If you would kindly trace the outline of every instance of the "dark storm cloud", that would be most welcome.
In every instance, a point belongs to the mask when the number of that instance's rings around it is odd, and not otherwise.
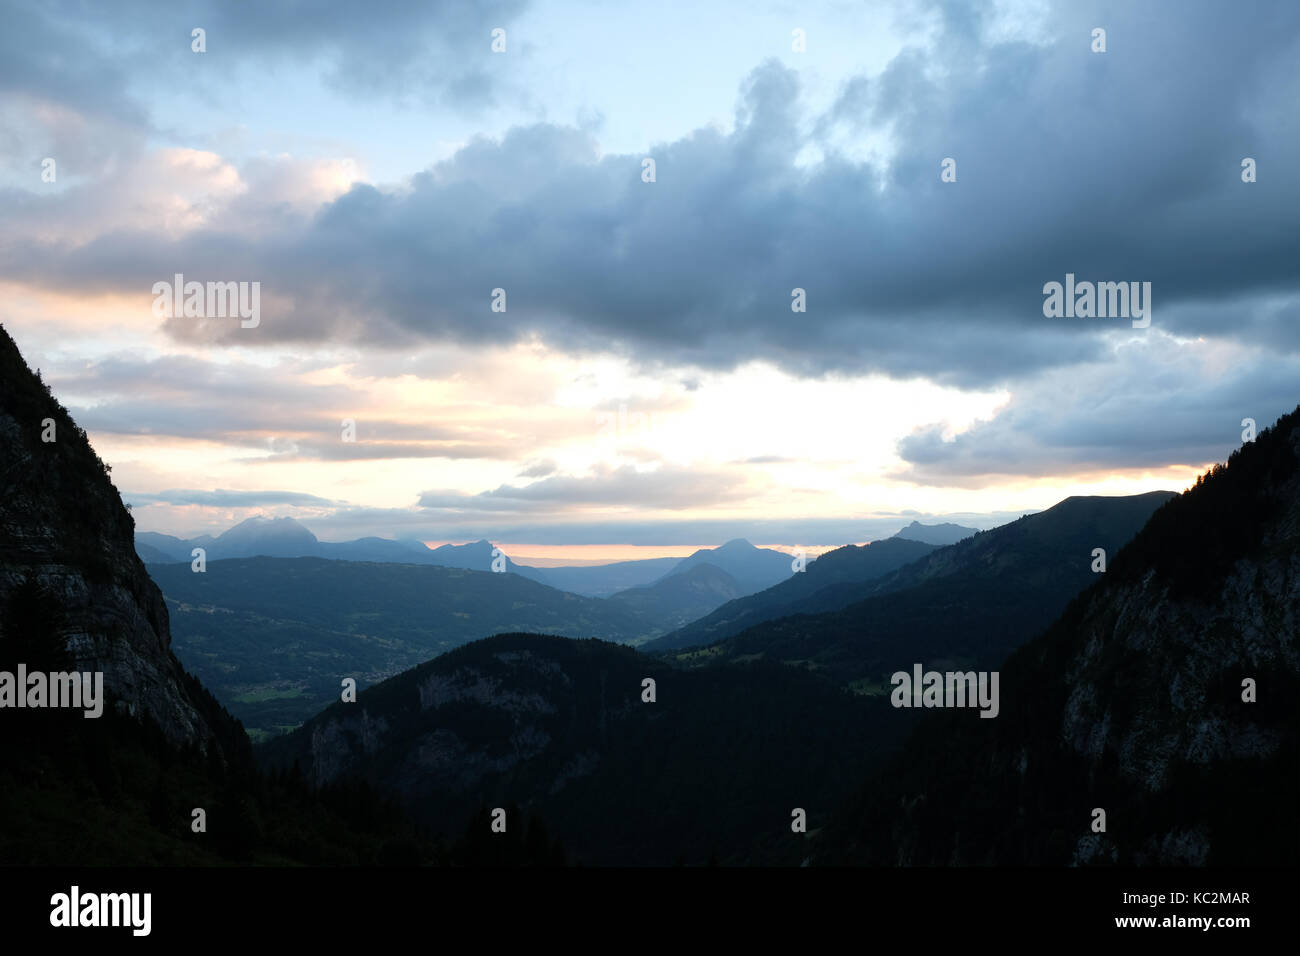
[[[331,340],[394,346],[430,339],[478,344],[516,342],[534,335],[560,349],[622,351],[646,362],[724,368],[761,357],[799,374],[875,371],[978,387],[1103,357],[1097,333],[1124,320],[1044,319],[1042,285],[1072,272],[1081,279],[1152,282],[1156,327],[1296,349],[1300,186],[1286,164],[1300,152],[1299,79],[1291,69],[1300,35],[1300,6],[1281,3],[1230,18],[1208,2],[1079,9],[1063,4],[1048,21],[1051,45],[979,45],[980,13],[954,4],[933,50],[902,53],[879,77],[851,81],[828,113],[811,124],[816,143],[842,128],[892,128],[899,152],[887,170],[834,155],[809,168],[795,165],[808,125],[795,73],[772,61],[755,70],[743,88],[733,133],[702,130],[653,150],[658,182],[642,183],[640,155],[601,156],[589,132],[545,124],[515,129],[500,141],[477,140],[394,195],[362,184],[323,208],[310,224],[249,241],[202,230],[179,240],[121,232],[78,247],[11,243],[3,272],[62,288],[142,290],[179,270],[196,279],[261,279],[264,315],[257,330],[231,323],[222,340],[230,344]],[[1232,325],[1175,305],[1258,302],[1265,292],[1276,298]],[[1109,53],[1090,53],[1089,33],[1100,22],[1108,29]],[[165,328],[180,339],[196,336],[195,320],[171,319]],[[1259,161],[1259,183],[1240,182],[1242,156]],[[940,183],[940,160],[957,159],[957,183]],[[789,310],[794,287],[807,289],[808,314]],[[491,291],[506,289],[507,312],[490,311]],[[311,23],[302,43],[325,42],[322,24]]]

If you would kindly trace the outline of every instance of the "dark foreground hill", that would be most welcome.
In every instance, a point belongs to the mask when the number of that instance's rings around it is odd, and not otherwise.
[[[1046,633],[1011,656],[1001,668],[1001,715],[995,720],[970,719],[971,712],[945,711],[924,722],[899,758],[878,774],[818,841],[822,861],[896,864],[1295,864],[1300,861],[1300,747],[1300,431],[1300,408],[1277,422],[1156,513],[1101,577]],[[1096,828],[1097,810],[1105,811],[1104,832]]]
[[[510,801],[546,820],[578,862],[631,864],[800,862],[807,847],[791,828],[793,810],[804,809],[813,830],[872,762],[897,742],[913,718],[880,700],[855,696],[796,670],[763,664],[698,671],[680,671],[625,646],[515,633],[464,646],[363,692],[355,703],[337,703],[295,732],[266,743],[260,751],[271,766],[298,766],[314,785],[356,778],[400,799],[413,815],[435,827],[478,808],[505,807]],[[655,702],[642,700],[646,678],[655,681]]]

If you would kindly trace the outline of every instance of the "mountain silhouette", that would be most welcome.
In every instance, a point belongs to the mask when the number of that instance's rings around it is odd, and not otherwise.
[[[1014,653],[1001,666],[1001,714],[994,720],[969,719],[970,712],[934,712],[825,833],[818,856],[824,862],[940,864],[1294,865],[1300,838],[1294,811],[1300,799],[1300,711],[1295,706],[1300,684],[1300,413],[1297,408],[1161,508],[1046,632]],[[1097,809],[1105,812],[1105,830],[1096,829]]]
[[[716,644],[704,660],[714,664],[735,659],[763,659],[789,662],[821,672],[840,683],[855,682],[860,690],[876,690],[889,675],[916,662],[956,661],[973,666],[995,666],[1008,652],[1046,628],[1074,596],[1094,581],[1093,550],[1099,547],[1112,555],[1138,531],[1155,509],[1173,496],[1169,491],[1122,497],[1071,497],[1046,510],[939,549],[869,583],[870,596],[831,612],[790,616],[757,624]],[[834,585],[817,593],[818,599],[834,598],[836,588],[860,592],[861,584]]]
[[[895,537],[940,546],[954,544],[977,533],[978,529],[965,527],[951,523],[945,523],[933,525],[926,525],[915,520],[892,537]]]
[[[929,553],[935,546],[893,537],[863,546],[850,545],[830,551],[807,563],[804,571],[791,574],[779,583],[758,593],[737,598],[673,632],[646,644],[643,649],[649,652],[671,651],[715,643],[764,621],[802,613],[813,613],[836,610],[861,599],[869,590],[868,583]]]

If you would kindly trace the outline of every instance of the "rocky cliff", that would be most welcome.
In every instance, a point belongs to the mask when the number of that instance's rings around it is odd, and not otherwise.
[[[7,608],[14,590],[30,579],[45,593],[58,631],[80,671],[103,671],[105,692],[118,708],[150,715],[174,744],[194,743],[205,750],[213,737],[211,707],[171,653],[166,604],[134,551],[134,522],[109,477],[109,470],[91,448],[85,434],[25,362],[9,334],[0,327],[0,608]],[[13,627],[15,622],[0,617],[0,636]]]

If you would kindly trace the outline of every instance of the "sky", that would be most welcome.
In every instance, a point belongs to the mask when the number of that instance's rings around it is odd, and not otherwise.
[[[295,516],[326,541],[374,535],[442,543],[488,538],[519,554],[578,559],[684,553],[732,539],[816,549],[890,535],[915,519],[990,527],[1074,495],[1180,490],[1242,443],[1245,418],[1262,428],[1300,403],[1300,4],[1180,2],[562,3],[521,0],[443,3],[12,2],[0,3],[0,320],[106,459],[140,529],[186,536],[218,532],[254,514]],[[1149,320],[1045,315],[1045,284],[1077,281],[1150,283]],[[258,283],[256,320],[159,310],[155,285],[182,281]]]

